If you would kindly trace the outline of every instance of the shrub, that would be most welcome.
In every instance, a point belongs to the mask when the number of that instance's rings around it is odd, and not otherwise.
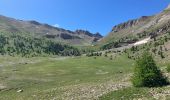
[[[134,74],[132,78],[132,82],[135,87],[155,87],[167,85],[169,82],[168,83],[166,76],[165,78],[159,69],[156,65],[151,54],[145,52],[136,62],[136,65]]]
[[[108,57],[108,55],[106,54],[103,56]]]

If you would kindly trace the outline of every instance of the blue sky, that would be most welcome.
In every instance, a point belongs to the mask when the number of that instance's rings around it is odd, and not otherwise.
[[[36,20],[43,23],[47,23],[51,25],[55,25],[63,28],[68,29],[73,31],[77,29],[81,29],[88,30],[95,33],[95,32],[99,32],[103,35],[105,35],[109,32],[110,32],[113,26],[117,24],[121,23],[130,19],[138,18],[138,17],[146,15],[152,15],[158,13],[164,9],[170,2],[170,0],[0,0],[0,14],[18,19],[27,20]]]

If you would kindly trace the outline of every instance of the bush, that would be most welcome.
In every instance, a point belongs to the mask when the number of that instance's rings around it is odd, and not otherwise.
[[[167,85],[169,82],[168,83],[166,76],[165,78],[159,69],[156,65],[154,60],[153,59],[152,55],[148,53],[144,53],[141,58],[140,58],[136,61],[136,65],[134,74],[132,78],[132,82],[135,87],[155,87]]]

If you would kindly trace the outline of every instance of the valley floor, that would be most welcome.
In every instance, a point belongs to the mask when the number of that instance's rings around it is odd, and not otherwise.
[[[170,99],[170,86],[159,88],[136,88],[132,87],[130,80],[130,76],[132,75],[134,65],[134,61],[129,59],[125,56],[116,56],[111,60],[106,57],[96,57],[98,58],[90,57],[46,57],[24,58],[17,57],[1,56],[0,59],[0,100],[92,100],[96,99],[107,100],[129,100],[136,99],[146,100],[146,98],[151,100],[155,99],[159,100],[160,99]]]

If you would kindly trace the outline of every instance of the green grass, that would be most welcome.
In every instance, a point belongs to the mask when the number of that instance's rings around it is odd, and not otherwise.
[[[153,99],[151,94],[149,93],[149,89],[147,88],[135,88],[129,87],[131,88],[127,88],[111,92],[107,94],[100,97],[100,100],[129,100],[140,99],[141,98],[143,100],[148,99],[146,100],[151,99],[149,100]]]
[[[120,55],[115,57],[113,55],[113,60],[110,60],[109,57],[98,57],[95,59],[92,57],[44,57],[24,58],[18,57],[0,56],[0,100],[53,100],[51,99],[58,100],[70,100],[71,98],[75,100],[90,100],[97,99],[99,95],[101,100],[122,100],[122,98],[126,98],[125,100],[139,99],[139,98],[152,100],[154,96],[151,96],[151,88],[133,88],[130,81],[130,77],[133,72],[134,66],[134,61],[128,59],[125,55]],[[165,94],[169,93],[170,88],[168,87],[155,88],[153,93],[163,93]],[[20,93],[16,93],[20,89],[24,91]],[[167,99],[170,98],[169,95],[165,95]]]
[[[88,57],[63,58],[58,57],[54,58],[42,57],[29,58],[11,57],[6,56],[6,57],[2,56],[1,58],[0,56],[0,85],[4,86],[5,88],[0,90],[0,100],[24,100],[41,99],[45,100],[57,98],[58,99],[66,99],[70,97],[71,96],[66,94],[67,92],[65,91],[71,91],[67,93],[70,93],[75,92],[75,95],[76,94],[82,91],[80,89],[84,88],[89,87],[89,91],[93,88],[97,90],[101,88],[100,86],[111,80],[114,82],[118,82],[120,80],[124,80],[122,79],[126,78],[121,76],[127,75],[131,73],[133,69],[133,65],[134,61],[130,60],[128,60],[125,56],[121,56],[113,59],[114,60],[109,60],[109,58],[102,57],[98,57],[95,59],[92,57],[88,58]],[[22,93],[18,93],[15,91],[22,89],[23,91]],[[78,97],[82,98],[81,95]]]

